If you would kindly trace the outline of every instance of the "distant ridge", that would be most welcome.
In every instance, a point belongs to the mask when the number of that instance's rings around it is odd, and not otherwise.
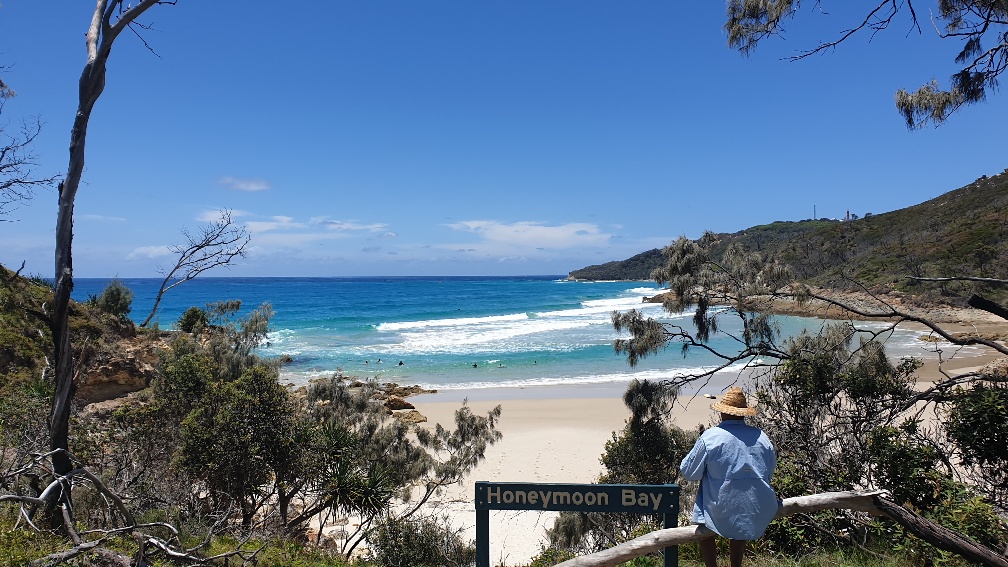
[[[739,241],[745,249],[776,256],[790,265],[799,279],[816,284],[834,287],[855,280],[877,290],[903,289],[916,284],[908,283],[907,276],[944,277],[960,275],[1008,279],[1008,175],[1007,171],[992,177],[982,176],[974,182],[923,203],[891,212],[842,221],[830,219],[773,222],[730,234],[720,234],[720,248]],[[651,271],[664,261],[658,249],[645,252],[626,260],[591,266],[570,272],[569,278],[583,280],[650,280]]]
[[[609,262],[604,264],[590,266],[570,272],[567,279],[578,280],[632,280],[636,281],[651,280],[651,273],[654,268],[661,264],[663,257],[660,249],[655,248],[651,250],[638,254],[626,260]]]

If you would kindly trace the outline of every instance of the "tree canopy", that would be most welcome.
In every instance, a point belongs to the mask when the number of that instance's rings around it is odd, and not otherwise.
[[[917,511],[929,522],[970,539],[977,548],[1000,553],[1008,539],[1008,528],[1003,519],[1008,507],[1008,488],[1004,473],[1008,460],[1002,443],[991,442],[1008,427],[1008,378],[993,365],[957,370],[946,367],[964,345],[1007,356],[1008,345],[975,332],[956,333],[914,310],[863,289],[858,295],[813,289],[794,280],[793,272],[775,256],[746,249],[736,240],[723,244],[719,236],[709,233],[695,241],[682,237],[663,249],[664,263],[652,274],[656,282],[669,284],[662,306],[673,319],[646,318],[640,311],[613,312],[613,327],[630,335],[615,341],[615,350],[626,355],[630,366],[671,346],[679,346],[684,357],[696,349],[718,357],[717,364],[658,383],[672,393],[687,384],[706,384],[717,374],[748,387],[762,409],[757,421],[774,441],[780,461],[772,483],[781,497],[838,491],[885,491],[895,503]],[[941,560],[935,539],[918,540],[907,533],[847,511],[805,517],[779,518],[769,529],[762,545],[786,554],[845,542],[883,553],[897,552],[925,564]],[[937,359],[939,376],[935,381],[917,381],[920,359],[890,360],[884,344],[900,322],[926,326]],[[815,314],[820,307],[838,308],[840,315],[791,337],[783,334],[775,316],[795,302]],[[990,286],[1006,286],[1008,280],[960,277]],[[692,325],[676,325],[678,314],[693,311]],[[671,412],[664,404],[651,402],[656,411]]]
[[[942,39],[958,40],[954,59],[959,69],[951,77],[946,89],[933,79],[912,92],[900,88],[895,95],[896,105],[911,130],[930,123],[939,125],[962,106],[984,101],[988,93],[996,90],[999,76],[1008,68],[1008,3],[1003,0],[937,0],[937,10],[929,10],[934,30]],[[767,37],[781,35],[787,21],[796,18],[802,5],[801,0],[728,0],[725,28],[730,46],[748,55]],[[925,12],[919,10],[923,3],[910,0],[877,0],[865,4],[864,18],[852,22],[833,39],[808,48],[789,59],[798,60],[836,47],[859,32],[873,35],[886,30],[901,18],[908,22],[911,29],[922,33],[920,19]],[[828,12],[830,2],[814,2],[815,11]]]

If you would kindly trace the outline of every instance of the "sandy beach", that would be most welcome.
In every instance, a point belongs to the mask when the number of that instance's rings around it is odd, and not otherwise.
[[[487,451],[487,458],[462,485],[452,487],[433,501],[440,513],[449,515],[456,527],[465,527],[467,538],[475,538],[474,485],[476,481],[558,483],[588,483],[596,481],[602,470],[599,458],[612,434],[623,427],[629,414],[621,398],[625,384],[588,387],[588,398],[576,387],[545,387],[520,389],[491,389],[469,392],[472,397],[468,403],[474,412],[484,414],[500,402],[503,408],[500,423],[503,439]],[[556,513],[528,511],[524,512],[492,511],[490,520],[491,560],[494,564],[521,565],[538,553],[545,542],[545,530],[551,526]],[[462,392],[448,392],[443,398],[455,398],[451,401],[440,400],[441,394],[418,396],[410,399],[431,423],[451,424],[454,412],[461,404]],[[699,423],[708,424],[713,413],[709,408],[710,400],[701,396],[692,400],[676,417],[681,426],[694,426]]]
[[[452,487],[432,500],[437,514],[450,516],[454,526],[465,528],[465,537],[475,539],[474,485],[476,481],[583,483],[595,482],[602,470],[599,458],[612,434],[623,427],[630,414],[622,400],[626,383],[597,385],[515,388],[489,388],[469,391],[455,390],[417,396],[410,399],[428,419],[429,426],[435,423],[451,424],[454,412],[465,399],[475,413],[485,413],[499,403],[502,407],[500,426],[503,439],[488,450],[486,459],[461,485]],[[495,565],[522,565],[539,552],[545,541],[545,530],[551,526],[556,513],[492,511],[490,524],[491,562]],[[699,424],[709,425],[715,416],[704,393],[719,395],[721,388],[738,377],[727,377],[679,399],[675,418],[680,427],[691,428]],[[1000,357],[990,351],[980,354],[975,349],[968,352],[946,349],[943,370],[960,373],[978,369]],[[926,356],[918,377],[921,386],[940,379],[937,356]]]

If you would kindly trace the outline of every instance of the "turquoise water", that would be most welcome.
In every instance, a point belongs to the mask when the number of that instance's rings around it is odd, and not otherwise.
[[[691,314],[666,315],[658,305],[643,303],[642,298],[660,292],[654,282],[565,282],[560,275],[525,277],[270,278],[201,278],[183,284],[165,294],[157,318],[162,328],[170,328],[186,308],[224,299],[242,299],[243,313],[267,301],[275,310],[268,341],[260,350],[265,356],[289,355],[294,361],[283,368],[281,378],[296,385],[341,370],[346,374],[446,390],[498,387],[624,383],[634,378],[664,379],[714,366],[719,362],[709,354],[697,351],[684,358],[675,346],[630,368],[624,358],[615,354],[611,344],[617,336],[609,322],[612,310],[641,309],[647,315],[689,327]],[[140,322],[150,310],[161,282],[157,279],[123,279],[135,295],[131,317]],[[101,292],[109,281],[104,279],[78,279],[73,298],[80,300]],[[815,319],[781,317],[784,334],[798,333],[804,327],[818,328],[823,322]],[[893,338],[895,349],[915,349],[916,334],[902,333]],[[714,338],[714,348],[732,348],[727,334]]]

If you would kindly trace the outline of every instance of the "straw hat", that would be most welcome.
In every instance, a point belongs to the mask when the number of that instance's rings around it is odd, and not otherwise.
[[[731,387],[722,397],[720,401],[711,404],[711,408],[722,413],[738,416],[754,416],[757,408],[748,406],[745,394],[740,387]]]

